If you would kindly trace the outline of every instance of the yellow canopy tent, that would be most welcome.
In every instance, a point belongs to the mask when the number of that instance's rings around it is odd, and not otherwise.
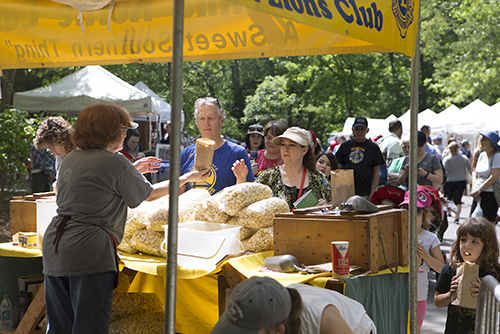
[[[279,0],[263,1],[185,0],[185,6],[183,43],[183,60],[188,61],[323,54],[382,52],[399,52],[412,57],[414,52],[418,18],[418,1],[384,0]],[[47,0],[31,1],[3,0],[0,4],[0,69],[78,66],[171,61],[173,45],[173,1],[149,0],[117,0],[112,9],[107,6],[100,10],[83,12],[81,16],[76,9],[60,3]],[[79,17],[83,17],[82,27]]]
[[[398,52],[412,57],[411,144],[411,155],[416,156],[416,121],[417,117],[419,0],[230,0],[94,0],[1,0],[0,5],[0,70],[22,68],[55,67],[172,61],[174,70],[172,84],[172,146],[180,146],[180,113],[182,101],[182,61],[229,59],[260,57],[381,52]],[[171,149],[171,187],[169,222],[169,243],[165,332],[175,333],[175,291],[177,235],[176,224],[179,164],[180,152]],[[416,229],[415,225],[416,207],[416,194],[412,190],[410,198],[410,272],[416,272]],[[416,333],[416,277],[410,276],[410,321],[412,332]],[[411,158],[410,189],[416,189],[416,161]],[[79,11],[66,4],[79,3],[78,9],[94,11]]]

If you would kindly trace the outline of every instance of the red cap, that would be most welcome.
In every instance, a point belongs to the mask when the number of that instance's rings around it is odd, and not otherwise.
[[[311,133],[312,138],[312,142],[315,143],[316,143],[317,140],[316,137],[315,133],[311,130],[306,130]]]

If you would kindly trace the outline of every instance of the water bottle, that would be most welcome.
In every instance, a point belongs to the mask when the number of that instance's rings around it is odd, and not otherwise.
[[[0,329],[3,330],[11,330],[13,325],[13,311],[12,304],[9,298],[9,294],[4,294],[4,296],[0,306]]]

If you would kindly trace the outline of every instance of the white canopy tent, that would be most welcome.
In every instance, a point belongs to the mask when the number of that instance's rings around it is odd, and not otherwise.
[[[374,138],[380,135],[384,136],[389,134],[388,126],[390,121],[397,119],[395,115],[392,114],[385,119],[379,119],[367,118],[369,131],[367,135],[368,138]],[[355,117],[348,117],[345,122],[343,127],[342,134],[348,136],[352,133],[352,127],[354,123]]]
[[[140,80],[135,86],[135,87],[148,95],[152,98],[152,102],[154,109],[159,110],[159,117],[160,123],[165,123],[171,121],[171,105],[160,97],[144,83]],[[147,116],[134,115],[133,118],[136,121],[147,121]],[[184,114],[181,109],[181,128],[184,128],[185,120]]]
[[[161,113],[158,109],[152,102],[152,97],[114,75],[100,66],[87,66],[66,77],[62,78],[59,82],[28,91],[15,93],[13,104],[17,108],[32,112],[61,113],[72,115],[77,115],[85,108],[96,103],[103,102],[112,102],[122,106],[126,109],[133,115],[155,115]]]

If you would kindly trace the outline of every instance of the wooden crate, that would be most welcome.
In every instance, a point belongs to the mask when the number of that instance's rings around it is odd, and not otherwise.
[[[275,255],[293,254],[301,263],[308,265],[331,262],[331,241],[349,241],[350,265],[360,265],[361,270],[375,273],[390,266],[398,265],[408,265],[409,261],[408,228],[408,214],[406,210],[392,209],[371,214],[353,215],[295,214],[291,213],[277,214],[274,219],[274,251]]]
[[[10,231],[12,236],[19,231],[26,232],[37,232],[37,228],[36,201],[38,199],[45,198],[56,195],[53,192],[49,192],[45,193],[38,193],[33,195],[23,196],[17,196],[13,198],[10,202]]]

